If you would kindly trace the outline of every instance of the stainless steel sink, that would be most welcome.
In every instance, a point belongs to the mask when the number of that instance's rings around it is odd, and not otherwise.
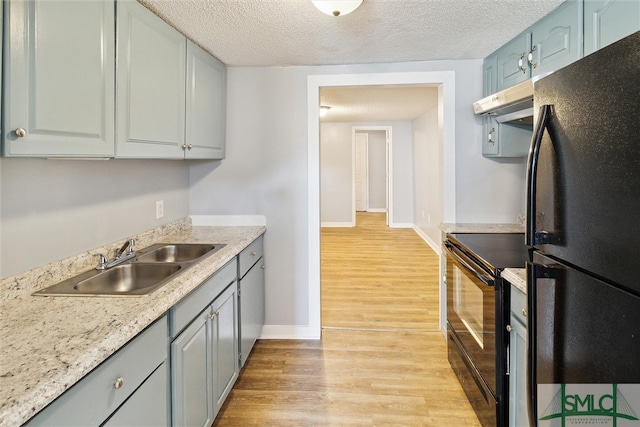
[[[194,261],[207,254],[217,251],[225,245],[201,244],[158,244],[149,247],[139,253],[136,259],[140,262],[187,262]]]
[[[146,295],[159,288],[183,268],[180,264],[170,263],[165,264],[151,263],[131,263],[129,264],[122,264],[104,271],[93,270],[34,293],[34,295],[65,296],[125,296],[129,295],[133,296]]]
[[[146,248],[137,252],[134,258],[110,268],[102,270],[94,269],[80,274],[69,279],[32,294],[38,296],[135,296],[148,295],[161,287],[174,277],[202,258],[212,254],[226,245],[214,244],[161,243]]]

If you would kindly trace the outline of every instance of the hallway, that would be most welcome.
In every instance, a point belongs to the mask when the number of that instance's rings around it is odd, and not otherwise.
[[[386,228],[383,213],[358,213],[356,228],[326,228],[322,230],[322,341],[286,340],[259,340],[214,426],[438,426],[467,427],[480,426],[447,360],[446,340],[438,329],[438,257],[413,230]]]

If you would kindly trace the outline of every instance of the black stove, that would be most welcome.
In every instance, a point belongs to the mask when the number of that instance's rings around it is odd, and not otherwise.
[[[498,276],[503,269],[508,268],[525,268],[525,262],[529,260],[528,248],[525,244],[525,240],[524,233],[453,233],[448,235],[450,241],[464,251],[467,255],[472,257],[488,271],[494,276]]]

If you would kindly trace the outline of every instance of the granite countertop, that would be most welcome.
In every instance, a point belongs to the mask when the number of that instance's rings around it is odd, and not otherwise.
[[[148,233],[136,236],[139,248],[162,242],[185,243],[223,243],[227,245],[202,261],[195,264],[150,295],[137,297],[43,297],[30,295],[33,291],[44,288],[89,269],[87,263],[96,264],[92,256],[96,250],[41,267],[20,275],[2,279],[0,283],[2,297],[0,304],[0,426],[12,426],[24,423],[157,319],[161,317],[174,305],[267,230],[264,226],[226,227],[191,226],[188,219],[179,224],[166,227],[160,232]]]
[[[527,292],[527,287],[526,268],[508,268],[504,269],[501,275],[504,279],[508,281],[514,286],[526,294]]]
[[[492,223],[441,223],[439,227],[443,231],[447,233],[524,233],[525,229],[524,224]]]

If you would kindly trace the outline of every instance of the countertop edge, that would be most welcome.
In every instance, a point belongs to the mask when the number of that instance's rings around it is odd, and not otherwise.
[[[515,287],[521,291],[526,295],[527,291],[527,286],[526,269],[522,268],[508,268],[502,271],[501,276]]]
[[[526,227],[522,224],[500,223],[441,223],[439,226],[440,230],[446,233],[524,233]]]

